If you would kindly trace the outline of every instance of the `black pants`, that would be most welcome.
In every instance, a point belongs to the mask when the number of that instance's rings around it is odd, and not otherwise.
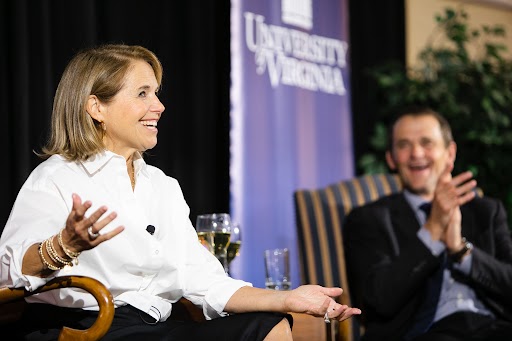
[[[152,324],[155,320],[150,316],[131,306],[116,307],[114,318],[111,327],[102,340],[107,341],[121,340],[134,341],[142,340],[147,341],[157,340],[162,341],[185,340],[223,340],[227,341],[250,340],[263,340],[273,327],[279,323],[283,318],[287,318],[291,326],[293,322],[292,316],[288,314],[260,312],[252,313],[236,314],[203,322],[169,320]],[[11,335],[16,335],[15,340],[31,340],[36,341],[57,340],[61,328],[65,326],[76,329],[85,329],[91,326],[96,319],[98,312],[79,309],[65,308],[44,304],[29,304],[21,321],[9,327]]]
[[[428,332],[414,339],[414,341],[486,341],[490,340],[495,341],[508,341],[512,340],[512,323],[507,321],[500,320],[496,320],[488,316],[469,312],[459,312],[448,316],[434,323]]]

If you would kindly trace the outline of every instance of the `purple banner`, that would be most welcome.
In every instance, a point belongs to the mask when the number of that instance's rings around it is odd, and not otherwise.
[[[292,194],[298,188],[314,188],[352,177],[354,173],[348,61],[348,9],[346,0],[232,0],[231,37],[232,82],[231,97],[231,218],[241,223],[242,243],[239,257],[232,262],[231,271],[233,277],[250,281],[257,287],[265,287],[263,253],[265,249],[286,247],[290,250],[292,288],[300,284],[299,255]]]

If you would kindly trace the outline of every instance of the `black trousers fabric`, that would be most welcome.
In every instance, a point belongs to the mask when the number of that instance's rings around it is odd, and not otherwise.
[[[196,340],[205,340],[236,341],[240,340],[255,341],[263,340],[273,327],[279,323],[283,318],[287,318],[291,327],[293,323],[292,315],[287,314],[264,312],[234,314],[229,316],[201,322],[170,320],[156,323],[152,317],[131,306],[127,305],[116,309],[114,319],[108,333],[100,340],[105,341],[123,340],[128,341],[149,340],[153,341]],[[79,309],[65,308],[44,304],[29,304],[21,321],[9,326],[11,335],[16,335],[13,340],[42,341],[57,340],[62,327],[65,326],[77,329],[85,329],[91,326],[96,319],[98,312]]]
[[[489,316],[468,312],[459,312],[448,316],[434,323],[430,329],[424,334],[414,339],[414,341],[484,341],[490,340],[495,341],[508,341],[512,340],[512,323],[507,321],[497,320]]]

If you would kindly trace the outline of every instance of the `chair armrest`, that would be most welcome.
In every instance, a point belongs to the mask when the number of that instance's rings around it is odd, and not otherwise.
[[[293,340],[298,341],[308,341],[312,340],[325,341],[332,341],[328,337],[328,329],[331,325],[325,323],[323,318],[315,317],[307,314],[297,313],[290,313],[293,318],[293,325],[292,332]]]
[[[0,304],[4,304],[16,301],[20,301],[29,296],[47,291],[61,288],[72,287],[80,288],[92,294],[98,303],[99,307],[99,313],[98,317],[94,323],[90,328],[84,330],[80,330],[64,327],[59,336],[59,341],[72,340],[98,340],[106,334],[111,325],[114,315],[115,310],[112,296],[109,290],[100,282],[92,278],[79,276],[62,276],[54,279],[32,292],[28,291],[23,288],[10,288],[4,287],[0,288]]]
[[[183,296],[180,300],[173,304],[172,313],[169,319],[176,320],[186,320],[184,321],[190,320],[198,322],[205,321],[206,319],[201,309],[185,298]]]

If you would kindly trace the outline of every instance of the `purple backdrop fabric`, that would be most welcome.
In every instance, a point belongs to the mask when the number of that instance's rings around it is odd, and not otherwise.
[[[232,62],[231,79],[231,214],[233,219],[241,223],[242,245],[239,257],[232,262],[231,276],[252,282],[257,287],[265,287],[263,255],[265,249],[286,247],[290,250],[292,287],[298,287],[300,280],[293,193],[297,188],[314,188],[352,177],[354,173],[348,61],[348,3],[344,0],[232,0],[231,57]]]

